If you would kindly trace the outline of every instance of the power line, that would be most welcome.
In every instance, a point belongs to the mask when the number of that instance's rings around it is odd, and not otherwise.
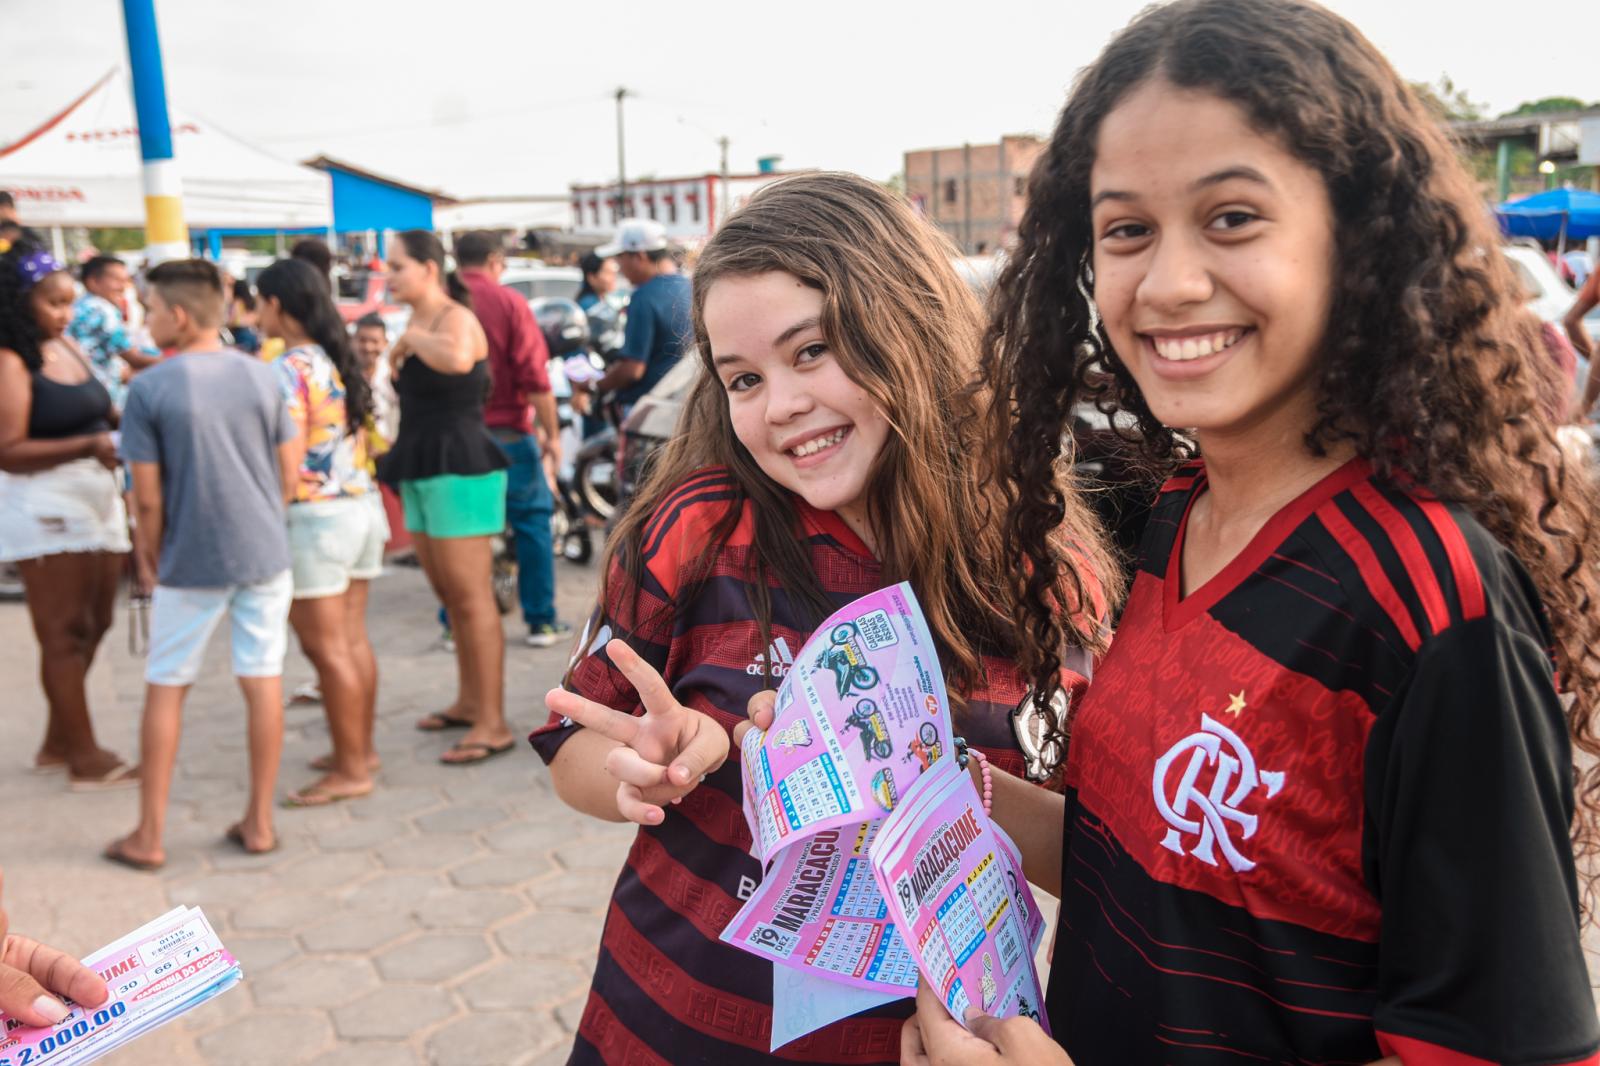
[[[256,138],[261,143],[284,143],[367,136],[374,136],[466,125],[482,121],[493,121],[530,115],[588,103],[597,104],[611,99],[612,93],[592,94],[563,100],[542,102],[494,112],[485,112],[453,119],[440,119],[394,126],[376,127],[367,125],[339,130]]]

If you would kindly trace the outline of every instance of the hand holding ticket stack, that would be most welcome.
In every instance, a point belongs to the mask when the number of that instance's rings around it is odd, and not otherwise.
[[[840,1018],[915,993],[919,970],[961,1020],[967,1002],[999,1017],[1039,1014],[1040,990],[1032,955],[1044,929],[1014,846],[990,823],[971,779],[957,764],[948,696],[930,632],[908,584],[864,596],[831,616],[806,643],[778,692],[769,729],[749,728],[741,737],[745,814],[753,839],[752,853],[766,866],[762,882],[722,934],[722,940],[775,962],[772,1049]]]
[[[56,1024],[34,1028],[0,1012],[0,1066],[75,1066],[95,1060],[237,985],[243,974],[235,958],[225,949],[200,909],[179,907],[105,947],[82,961],[108,985],[110,997],[93,1006],[65,1001],[66,1016]]]

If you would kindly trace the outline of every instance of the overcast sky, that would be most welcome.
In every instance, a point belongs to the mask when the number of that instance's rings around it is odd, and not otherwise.
[[[717,170],[719,135],[729,136],[734,171],[753,169],[757,156],[781,153],[784,166],[844,167],[881,180],[900,170],[904,150],[993,140],[999,133],[1049,130],[1071,78],[1143,4],[1138,0],[976,0],[966,3],[813,0],[809,3],[589,0],[456,0],[430,5],[372,0],[276,0],[275,4],[207,0],[156,0],[172,103],[289,159],[326,153],[407,181],[461,195],[565,192],[569,182],[611,180],[617,174],[613,90],[625,85],[628,175],[676,176]],[[1521,5],[1468,0],[1336,0],[1331,5],[1365,32],[1408,79],[1433,80],[1445,72],[1494,113],[1549,94],[1600,99],[1600,5],[1575,1]],[[0,143],[8,142],[59,109],[126,55],[118,0],[0,0]],[[419,19],[418,9],[447,13],[442,19]],[[1519,24],[1537,12],[1545,30]]]

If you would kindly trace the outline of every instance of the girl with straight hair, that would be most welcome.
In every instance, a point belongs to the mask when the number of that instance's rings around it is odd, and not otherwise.
[[[325,776],[286,797],[288,807],[318,806],[371,793],[377,760],[373,745],[378,666],[365,624],[370,581],[380,574],[389,529],[376,486],[368,471],[365,427],[371,408],[371,390],[353,354],[346,328],[320,274],[306,261],[287,259],[271,264],[257,279],[259,325],[265,335],[283,340],[286,350],[274,362],[291,417],[297,425],[298,479],[287,513],[295,597],[288,616],[303,650],[315,667],[333,750],[311,764]]]
[[[1355,27],[1321,7],[1291,0],[1183,0],[1142,13],[1078,79],[1030,180],[1029,205],[1003,276],[985,361],[997,398],[991,439],[1001,461],[1020,666],[1043,694],[1055,689],[1062,437],[1075,406],[1091,403],[1133,431],[1148,463],[1165,472],[1115,638],[1086,697],[1050,722],[1066,753],[1064,798],[995,781],[994,813],[1021,845],[1029,878],[1062,898],[1047,1004],[1056,1046],[1032,1020],[975,1018],[969,1034],[927,988],[903,1034],[906,1063],[1406,1063],[1596,1063],[1600,1036],[1585,964],[1574,840],[1592,878],[1600,779],[1594,717],[1600,681],[1596,498],[1589,473],[1564,453],[1543,395],[1553,370],[1475,183],[1425,105]]]
[[[380,479],[397,487],[418,560],[445,610],[454,639],[459,679],[458,698],[450,707],[422,718],[417,727],[425,731],[465,729],[465,735],[440,757],[448,766],[475,763],[509,751],[515,743],[504,717],[504,634],[493,594],[491,537],[505,532],[506,457],[482,423],[489,376],[486,337],[470,309],[470,294],[461,279],[446,267],[444,248],[432,232],[412,229],[390,244],[388,281],[391,295],[412,307],[411,325],[390,350],[401,414],[397,439],[377,464]]]
[[[552,721],[532,738],[563,800],[580,811],[641,826],[611,901],[594,980],[571,1059],[575,1063],[657,1061],[731,1064],[781,1061],[875,1063],[895,1061],[907,1000],[831,1025],[768,1055],[773,966],[718,941],[720,932],[762,875],[742,815],[738,762],[726,763],[730,736],[754,693],[775,688],[814,628],[833,610],[874,589],[909,580],[926,614],[953,695],[956,729],[1002,771],[1025,772],[1012,714],[1025,700],[1008,619],[1017,609],[998,522],[1005,502],[980,468],[982,395],[973,389],[982,329],[981,307],[953,269],[951,245],[902,201],[858,176],[819,173],[773,182],[726,222],[704,248],[695,270],[692,318],[701,372],[675,437],[613,534],[600,604],[564,689],[548,695]],[[1097,604],[1114,581],[1090,511],[1067,495],[1054,533],[1068,562],[1057,573],[1061,604]],[[1071,616],[1061,632],[1076,685],[1104,637],[1091,608]]]

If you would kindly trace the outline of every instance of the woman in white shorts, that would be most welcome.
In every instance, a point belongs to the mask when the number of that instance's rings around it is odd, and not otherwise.
[[[311,763],[324,776],[286,798],[291,807],[319,806],[371,793],[378,760],[372,744],[378,668],[365,623],[369,581],[381,572],[383,548],[390,534],[379,494],[367,467],[363,427],[371,405],[369,386],[356,364],[346,331],[323,278],[303,261],[282,259],[261,273],[256,282],[262,333],[283,339],[286,351],[274,361],[291,414],[299,428],[300,474],[287,516],[295,592],[289,619],[303,650],[317,671],[333,752]]]
[[[94,377],[82,352],[66,334],[76,293],[72,278],[46,250],[24,239],[0,256],[0,562],[17,562],[41,656],[41,679],[49,711],[45,737],[32,762],[35,772],[66,772],[74,790],[136,785],[138,771],[96,742],[88,710],[85,678],[102,638],[111,625],[117,588],[130,545],[112,426],[117,418],[109,393]]]

